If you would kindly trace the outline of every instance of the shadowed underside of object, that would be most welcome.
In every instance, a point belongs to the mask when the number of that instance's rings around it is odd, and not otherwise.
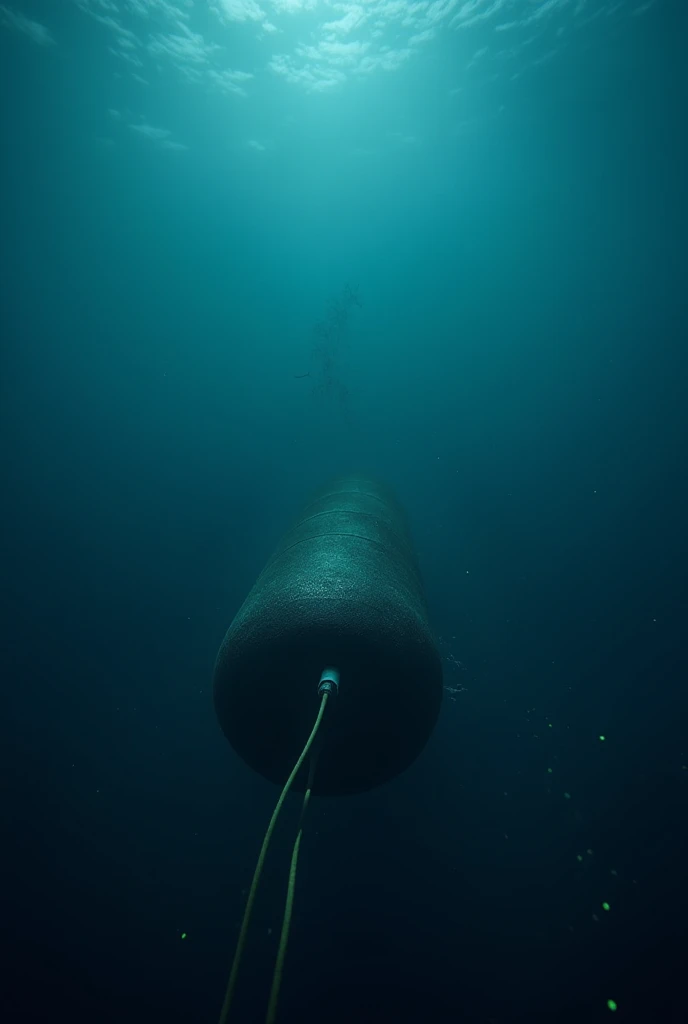
[[[327,713],[313,791],[324,796],[368,790],[402,772],[423,749],[438,716],[442,691],[441,662],[430,630],[419,572],[402,511],[387,488],[359,476],[335,480],[315,496],[283,538],[229,628],[217,656],[214,678],[214,705],[225,736],[248,765],[272,782],[284,784],[308,737],[320,704],[317,689],[322,670],[331,665],[340,670],[340,693]],[[304,789],[305,773],[294,787]]]

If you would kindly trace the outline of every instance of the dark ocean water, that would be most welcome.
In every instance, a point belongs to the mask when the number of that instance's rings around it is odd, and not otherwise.
[[[2,746],[4,766],[3,1022],[216,1023],[251,874],[279,790],[243,765],[221,734],[210,697],[213,662],[223,634],[283,531],[310,492],[338,473],[362,470],[391,484],[407,511],[444,660],[445,694],[439,722],[423,755],[401,778],[362,796],[312,801],[306,824],[279,1022],[509,1023],[514,1022],[688,1022],[688,629],[688,404],[686,5],[680,0],[439,0],[435,3],[292,0],[11,0],[0,5],[1,162]],[[235,1024],[263,1022],[300,799],[288,799],[268,859],[237,992]]]

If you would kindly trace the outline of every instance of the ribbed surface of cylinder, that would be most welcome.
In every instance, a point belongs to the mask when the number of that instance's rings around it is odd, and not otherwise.
[[[284,784],[310,733],[320,704],[317,687],[321,671],[330,665],[340,670],[340,695],[329,700],[313,792],[328,795],[362,792],[391,779],[413,762],[425,745],[438,716],[442,691],[441,662],[429,625],[421,580],[402,511],[392,494],[380,484],[357,476],[336,480],[313,497],[281,541],[228,629],[217,657],[214,676],[214,702],[221,727],[234,748],[249,766],[274,783]],[[304,789],[305,772],[295,785]]]

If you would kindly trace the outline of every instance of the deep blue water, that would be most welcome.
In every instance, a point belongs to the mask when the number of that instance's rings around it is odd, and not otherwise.
[[[361,470],[390,483],[407,510],[446,671],[443,709],[427,750],[403,776],[363,796],[313,801],[307,818],[279,1022],[687,1022],[688,522],[686,6],[679,0],[371,0],[11,0],[0,5],[1,173],[2,734],[4,793],[3,1021],[217,1022],[247,887],[278,789],[251,772],[229,748],[214,717],[210,681],[218,643],[279,537],[310,492],[338,473]],[[288,800],[267,864],[237,993],[235,1024],[263,1022],[300,799]]]

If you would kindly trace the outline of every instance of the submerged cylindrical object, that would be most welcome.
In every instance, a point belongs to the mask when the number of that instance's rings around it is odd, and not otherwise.
[[[394,777],[411,764],[423,748],[437,719],[442,695],[441,661],[429,624],[421,578],[401,508],[386,487],[358,476],[335,480],[312,498],[294,525],[287,531],[228,629],[217,656],[214,675],[214,703],[221,727],[235,750],[251,768],[275,783],[284,784],[310,733],[320,704],[317,689],[322,670],[333,665],[340,673],[339,695],[330,698],[313,787],[315,794],[332,795],[365,791]],[[304,773],[294,787],[304,789]]]

